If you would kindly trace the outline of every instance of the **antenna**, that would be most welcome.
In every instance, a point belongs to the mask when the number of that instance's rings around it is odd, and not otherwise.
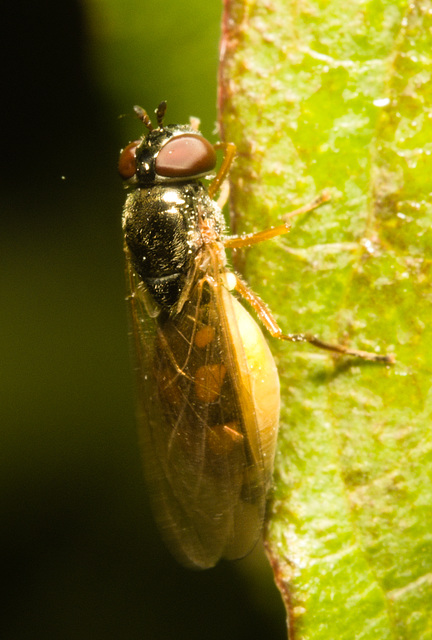
[[[167,103],[166,101],[162,101],[158,106],[155,112],[156,114],[159,129],[160,128],[162,128],[163,123],[163,119],[165,115],[167,107]]]
[[[134,106],[134,111],[138,118],[142,121],[149,131],[153,131],[155,129],[154,128],[150,119],[146,111],[141,107],[137,105]],[[160,106],[159,104],[158,111]],[[158,121],[159,123],[159,118]]]

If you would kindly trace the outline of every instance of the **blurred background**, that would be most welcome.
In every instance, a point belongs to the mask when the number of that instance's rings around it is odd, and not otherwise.
[[[124,194],[116,169],[119,149],[142,134],[142,126],[131,112],[136,102],[152,112],[162,98],[168,100],[168,122],[187,122],[190,115],[200,116],[204,134],[215,141],[217,71],[221,2],[166,0],[161,4],[144,0],[69,0],[32,3],[16,0],[2,17],[1,58],[3,95],[1,196],[2,230],[0,237],[1,326],[0,409],[2,437],[0,475],[2,576],[4,583],[0,631],[1,639],[148,639],[285,638],[284,610],[261,551],[238,563],[224,563],[210,571],[195,574],[178,566],[163,547],[148,510],[135,429],[133,382],[130,365],[120,220]]]

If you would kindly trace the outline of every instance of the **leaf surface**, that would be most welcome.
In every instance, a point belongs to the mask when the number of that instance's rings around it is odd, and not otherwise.
[[[271,342],[281,374],[283,409],[266,545],[287,610],[290,639],[432,639],[432,511],[431,382],[431,230],[432,120],[431,99],[432,3],[428,1],[306,2],[226,0],[223,27],[219,104],[223,137],[238,144],[238,159],[232,172],[231,201],[235,232],[265,228],[277,222],[284,213],[308,201],[327,187],[333,200],[316,212],[296,218],[290,235],[253,248],[233,260],[275,313],[284,332],[313,332],[329,342],[345,342],[356,348],[396,353],[397,363],[391,367],[332,357],[308,346]]]

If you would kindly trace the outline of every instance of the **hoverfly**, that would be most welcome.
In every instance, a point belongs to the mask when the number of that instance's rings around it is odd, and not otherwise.
[[[165,541],[173,554],[182,564],[195,568],[211,568],[222,558],[234,559],[242,557],[252,550],[262,530],[267,495],[271,482],[279,418],[279,380],[273,357],[258,325],[233,294],[233,289],[251,305],[272,336],[289,341],[306,341],[325,349],[378,361],[389,362],[391,357],[356,351],[325,343],[308,334],[283,334],[268,308],[227,265],[225,249],[245,247],[290,231],[288,221],[270,230],[242,236],[226,236],[223,214],[214,198],[226,177],[235,154],[235,145],[228,143],[210,144],[198,130],[198,122],[192,118],[190,125],[163,125],[166,103],[162,102],[156,111],[157,128],[142,108],[134,107],[149,133],[129,145],[121,153],[118,170],[129,190],[123,214],[123,226],[133,335],[135,344],[139,403],[139,429],[145,469],[155,516]],[[214,170],[217,162],[215,148],[222,148],[225,154],[220,168],[207,189],[200,181]],[[297,213],[317,207],[328,198],[323,196]]]

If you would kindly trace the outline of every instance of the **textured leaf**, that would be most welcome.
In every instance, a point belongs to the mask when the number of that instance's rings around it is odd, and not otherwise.
[[[237,231],[269,227],[284,213],[309,200],[325,188],[330,188],[333,200],[318,211],[296,219],[291,235],[250,249],[245,256],[234,258],[256,291],[269,303],[286,332],[310,331],[329,341],[344,342],[361,349],[395,352],[397,364],[391,367],[332,357],[306,346],[272,342],[282,380],[284,405],[266,544],[287,609],[290,639],[432,639],[432,521],[431,372],[432,364],[430,259],[432,239],[431,177],[432,123],[431,95],[432,4],[430,0],[405,1],[291,2],[284,0],[226,0],[219,99],[222,135],[238,145],[238,159],[232,174],[231,202]]]

